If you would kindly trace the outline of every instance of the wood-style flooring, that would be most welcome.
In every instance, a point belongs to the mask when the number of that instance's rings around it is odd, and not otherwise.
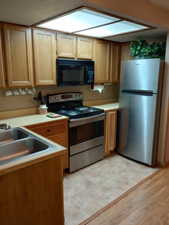
[[[97,213],[83,224],[92,225],[169,225],[169,168],[159,170],[156,174],[151,176],[140,184],[135,186],[135,187],[123,195],[118,199],[114,201],[104,208],[104,209]]]

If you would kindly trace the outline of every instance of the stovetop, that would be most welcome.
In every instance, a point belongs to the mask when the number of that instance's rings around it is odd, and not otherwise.
[[[82,106],[78,107],[77,107],[69,109],[51,110],[53,111],[51,112],[54,112],[58,114],[67,116],[71,119],[73,119],[87,117],[100,114],[104,112],[103,110],[92,107]]]
[[[82,94],[78,92],[75,92],[71,93],[65,93],[48,95],[47,97],[47,101],[48,111],[69,117],[70,119],[74,119],[79,118],[88,117],[100,114],[104,112],[104,110],[93,107],[88,107],[83,105],[82,96]]]

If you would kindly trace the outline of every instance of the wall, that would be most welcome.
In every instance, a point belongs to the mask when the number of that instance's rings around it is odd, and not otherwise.
[[[162,107],[160,123],[160,125],[159,130],[160,128],[159,135],[159,146],[160,152],[158,155],[158,161],[159,165],[164,166],[168,165],[169,163],[169,34],[168,32],[167,40],[167,44],[165,60],[165,66],[164,77],[163,88],[162,103],[161,107]]]
[[[75,87],[77,86],[64,88],[59,88],[55,86],[45,87],[41,88],[37,88],[37,91],[41,90],[43,95],[45,95],[51,93],[67,92],[72,91],[80,91],[83,93],[84,97],[84,103],[88,105],[94,105],[107,103],[114,102],[118,100],[118,85],[106,85],[104,91],[105,92],[101,94],[95,91],[92,91],[89,86],[81,86]],[[14,110],[19,110],[24,109],[37,107],[37,102],[33,100],[33,97],[29,95],[23,96],[12,96],[6,97],[5,94],[5,90],[0,90],[0,112],[4,112]],[[1,119],[1,115],[0,113],[0,117]]]

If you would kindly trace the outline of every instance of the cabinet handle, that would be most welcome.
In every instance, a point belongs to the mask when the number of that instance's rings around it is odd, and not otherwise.
[[[52,130],[48,129],[47,128],[47,132],[50,132]]]

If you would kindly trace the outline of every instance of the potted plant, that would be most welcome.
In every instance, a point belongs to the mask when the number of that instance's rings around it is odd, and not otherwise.
[[[164,59],[165,55],[165,53],[166,45],[164,41],[160,42],[159,41],[153,42],[148,42],[145,40],[135,40],[137,41],[132,41],[130,45],[130,52],[132,57],[141,58],[159,58]]]

